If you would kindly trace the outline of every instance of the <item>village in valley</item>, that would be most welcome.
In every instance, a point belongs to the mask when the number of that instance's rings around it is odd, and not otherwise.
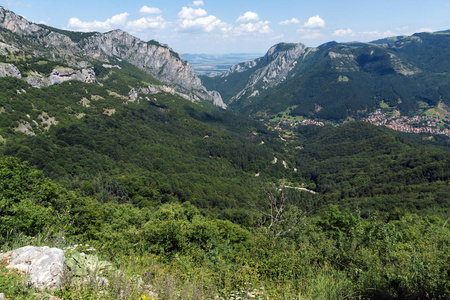
[[[412,117],[396,115],[390,116],[378,109],[367,117],[361,120],[379,126],[384,126],[394,130],[409,133],[419,133],[438,134],[445,135],[450,138],[450,128],[440,128],[441,121],[437,117],[425,116],[412,116]],[[450,121],[450,119],[447,115],[446,119],[446,123]]]
[[[370,123],[377,126],[384,126],[397,131],[408,133],[424,134],[443,135],[450,137],[450,117],[446,116],[443,121],[433,116],[401,116],[399,113],[395,114],[388,114],[379,109],[377,110],[361,120],[362,121]],[[294,128],[300,126],[312,125],[319,126],[325,126],[324,122],[318,120],[308,119],[297,120],[289,118],[276,120],[272,120],[264,123],[267,127],[270,127],[276,130],[280,130],[288,128]],[[443,122],[445,125],[441,126]]]

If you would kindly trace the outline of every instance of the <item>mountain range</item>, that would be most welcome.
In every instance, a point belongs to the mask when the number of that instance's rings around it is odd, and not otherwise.
[[[63,74],[52,73],[46,78],[37,72],[24,76],[30,85],[41,86],[61,82],[69,77],[87,81],[95,81],[95,70],[120,66],[120,62],[124,61],[142,70],[183,97],[192,101],[207,100],[222,108],[229,107],[232,111],[252,117],[269,119],[274,116],[284,114],[295,117],[315,118],[340,122],[347,119],[360,119],[381,108],[405,115],[432,115],[437,108],[441,113],[438,117],[448,126],[450,115],[450,65],[447,58],[450,47],[450,31],[430,33],[418,33],[411,36],[399,36],[366,43],[327,43],[315,48],[300,44],[280,43],[270,48],[263,57],[234,65],[223,74],[215,77],[197,76],[189,64],[168,46],[155,41],[144,42],[123,31],[115,30],[103,34],[95,32],[87,33],[66,31],[39,24],[34,24],[6,9],[0,7],[0,53],[22,51],[57,62],[62,62],[70,69],[60,70]],[[0,74],[19,76],[9,63],[0,67]]]
[[[316,48],[308,47],[302,44],[291,44],[281,43],[271,47],[263,57],[235,65],[222,75],[211,78],[202,75],[202,82],[207,88],[217,90],[230,109],[242,114],[260,118],[270,117],[286,111],[293,117],[300,116],[340,121],[350,118],[360,118],[384,106],[397,111],[404,115],[409,115],[435,108],[440,104],[446,107],[448,117],[450,102],[450,63],[447,56],[450,51],[450,31],[430,33],[418,33],[411,36],[399,36],[366,43],[355,42],[349,43],[330,42]]]

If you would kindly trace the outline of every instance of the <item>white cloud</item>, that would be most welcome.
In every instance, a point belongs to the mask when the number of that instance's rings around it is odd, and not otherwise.
[[[161,14],[162,12],[162,10],[158,8],[153,7],[149,7],[144,5],[139,11],[141,12],[139,13],[146,14]]]
[[[197,9],[185,7],[182,7],[182,10],[178,13],[178,17],[181,19],[193,20],[194,19],[207,15],[207,12],[203,9],[199,8]]]
[[[207,32],[210,32],[216,29],[221,29],[219,30],[226,31],[231,30],[229,25],[216,17],[212,15],[207,15],[206,11],[200,8],[196,9],[185,7],[183,7],[181,11],[178,13],[179,19],[177,22],[178,24],[178,29],[185,31],[194,31],[199,30]]]
[[[147,29],[162,29],[166,28],[168,23],[160,16],[156,16],[158,17],[150,17],[144,18],[144,17],[137,20],[129,21],[126,26],[126,29],[132,31],[143,31]]]
[[[73,29],[83,31],[107,30],[115,29],[116,28],[125,25],[126,19],[130,15],[126,12],[113,16],[105,21],[99,21],[95,20],[91,22],[86,22],[81,20],[77,18],[70,18],[67,26],[69,29]]]
[[[273,32],[269,25],[271,21],[260,21],[260,16],[256,13],[251,11],[247,11],[242,15],[239,16],[236,21],[238,23],[242,23],[238,25],[240,26],[235,27],[233,33],[239,36],[251,34],[267,34]]]
[[[259,21],[259,16],[257,13],[250,11],[248,11],[244,13],[244,15],[239,16],[236,22],[241,23],[251,22],[255,21]]]
[[[221,29],[226,30],[227,26],[227,24],[221,21],[214,16],[210,15],[210,16],[198,18],[196,19],[185,19],[180,21],[179,24],[179,28],[183,30],[202,30],[208,32],[210,32],[217,28]]]
[[[325,27],[325,22],[319,15],[315,15],[317,16],[310,17],[307,22],[304,23],[304,27],[309,28],[321,28]]]
[[[250,23],[241,24],[237,27],[235,29],[236,33],[239,35],[250,33],[254,33],[267,34],[272,32],[272,30],[269,25],[271,23],[268,21],[260,21],[256,23],[254,23],[248,22]]]
[[[348,28],[349,29],[339,29],[334,31],[332,35],[335,36],[339,37],[356,36],[356,34],[352,29]]]
[[[357,32],[357,36],[359,36],[367,38],[382,38],[394,36],[397,36],[398,34],[390,30],[388,30],[383,32],[375,31]]]
[[[282,25],[297,24],[301,22],[297,19],[295,18],[291,18],[293,19],[281,21],[279,24]]]
[[[204,2],[200,0],[201,1],[194,1],[193,4],[195,6],[203,6],[204,4]]]

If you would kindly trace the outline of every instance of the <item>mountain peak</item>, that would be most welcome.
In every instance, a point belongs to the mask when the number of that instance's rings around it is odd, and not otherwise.
[[[13,32],[13,33],[24,34],[31,34],[38,31],[42,30],[42,28],[35,24],[28,21],[23,17],[1,6],[0,7],[0,26]]]
[[[265,56],[266,59],[269,59],[277,53],[292,51],[294,51],[297,49],[302,49],[299,51],[301,51],[306,48],[306,45],[305,45],[301,43],[279,43],[269,48]]]

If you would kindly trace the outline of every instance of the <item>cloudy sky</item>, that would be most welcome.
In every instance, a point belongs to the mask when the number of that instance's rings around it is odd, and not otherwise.
[[[271,46],[280,42],[300,42],[310,46],[316,46],[329,41],[369,41],[388,36],[405,35],[423,31],[434,31],[450,29],[450,0],[313,0],[191,0],[107,0],[70,0],[0,0],[0,4],[31,21],[69,30],[106,32],[115,29],[122,29],[146,41],[152,39],[168,44],[176,51],[182,53],[263,53]]]

